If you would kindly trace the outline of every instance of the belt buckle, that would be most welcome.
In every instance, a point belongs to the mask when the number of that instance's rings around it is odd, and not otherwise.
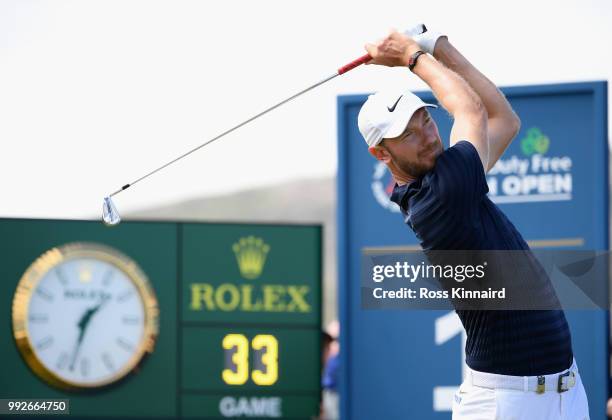
[[[575,376],[574,372],[570,371],[566,372],[566,373],[559,375],[558,380],[558,384],[557,391],[558,393],[562,393],[567,391],[572,388],[575,384]]]
[[[538,376],[537,379],[537,384],[536,393],[539,394],[543,394],[545,391],[545,377],[543,376]]]

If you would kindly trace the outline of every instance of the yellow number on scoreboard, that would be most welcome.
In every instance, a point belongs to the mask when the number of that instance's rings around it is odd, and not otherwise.
[[[223,350],[229,350],[236,349],[234,353],[231,357],[232,368],[223,370],[222,377],[225,382],[230,385],[243,385],[248,379],[248,373],[249,369],[248,364],[248,359],[249,343],[246,337],[241,334],[229,334],[224,337],[222,344]]]
[[[223,338],[222,345],[226,355],[226,368],[222,372],[222,377],[225,383],[229,385],[243,385],[248,380],[249,372],[249,341],[243,334],[228,334]],[[255,335],[251,343],[251,347],[260,355],[260,360],[255,361],[256,368],[252,371],[251,375],[254,383],[261,386],[266,386],[273,385],[278,379],[278,341],[273,335],[265,334]],[[266,350],[261,352],[262,348]]]
[[[261,363],[266,367],[266,372],[255,368],[252,372],[252,379],[255,384],[265,386],[272,385],[278,380],[278,340],[272,335],[256,335],[252,341],[252,349],[257,350],[266,349],[265,353],[261,356]]]

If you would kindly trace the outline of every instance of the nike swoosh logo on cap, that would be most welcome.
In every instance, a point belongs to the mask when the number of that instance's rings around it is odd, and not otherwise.
[[[397,105],[403,96],[402,94],[393,105],[394,106],[390,107],[387,106],[388,111],[393,113]]]

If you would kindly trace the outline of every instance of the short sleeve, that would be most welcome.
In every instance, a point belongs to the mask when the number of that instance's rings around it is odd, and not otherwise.
[[[433,172],[432,182],[435,186],[440,200],[449,204],[459,206],[463,204],[477,203],[489,192],[484,169],[480,157],[475,147],[469,141],[460,141],[448,149],[439,156],[434,167]]]

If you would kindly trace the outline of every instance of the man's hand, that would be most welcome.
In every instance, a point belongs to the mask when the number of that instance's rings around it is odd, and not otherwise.
[[[400,66],[407,66],[411,55],[420,50],[419,45],[412,39],[396,31],[392,31],[387,37],[377,44],[366,44],[365,47],[372,59],[368,64],[377,64],[391,67]]]

